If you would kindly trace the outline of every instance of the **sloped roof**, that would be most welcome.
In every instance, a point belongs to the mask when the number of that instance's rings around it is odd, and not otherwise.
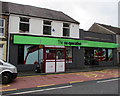
[[[96,23],[99,25],[115,33],[115,34],[119,34],[120,36],[120,28],[119,27],[115,27],[108,25]]]
[[[49,19],[61,21],[70,22],[79,24],[80,23],[69,16],[60,11],[51,10],[49,9],[36,7],[32,6],[19,4],[7,2],[2,2],[2,13],[15,14],[20,15],[31,16],[40,18]]]

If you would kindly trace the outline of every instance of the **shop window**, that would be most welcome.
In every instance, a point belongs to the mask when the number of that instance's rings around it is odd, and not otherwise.
[[[43,34],[46,35],[51,35],[51,21],[48,21],[44,20],[43,23]]]
[[[66,63],[72,63],[72,47],[66,47]]]
[[[63,36],[70,36],[70,24],[66,23],[63,23]]]
[[[41,64],[39,63],[43,62],[43,46],[39,45],[18,45],[18,64]]]
[[[94,49],[94,58],[99,61],[106,61],[106,49],[98,48],[100,49]]]
[[[39,52],[40,48],[39,45],[25,45],[24,48],[24,64],[39,64]]]
[[[24,45],[18,45],[18,64],[24,64]]]
[[[20,32],[25,32],[23,33],[28,32],[29,32],[29,18],[21,17],[20,18],[20,27],[19,28]]]
[[[108,61],[112,61],[113,59],[112,49],[108,49]]]
[[[1,19],[0,17],[0,36],[4,36],[5,30],[5,19]]]

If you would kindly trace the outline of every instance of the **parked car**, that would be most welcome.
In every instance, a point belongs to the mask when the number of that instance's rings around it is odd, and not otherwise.
[[[5,84],[11,83],[13,79],[15,79],[17,76],[17,68],[13,65],[0,59],[0,76],[1,78],[2,76],[1,81],[0,83]]]

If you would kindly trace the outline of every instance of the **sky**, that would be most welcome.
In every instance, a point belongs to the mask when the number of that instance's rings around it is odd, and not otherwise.
[[[80,22],[79,28],[82,29],[87,30],[93,25],[91,24],[98,23],[105,24],[113,26],[118,27],[118,4],[119,0],[0,0],[3,1],[11,2],[15,3],[27,5],[30,5],[38,7],[51,9],[54,10],[61,11],[68,15],[79,22]]]

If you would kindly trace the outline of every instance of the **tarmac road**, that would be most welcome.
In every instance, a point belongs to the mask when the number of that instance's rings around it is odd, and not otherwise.
[[[72,87],[67,88],[57,89],[47,91],[32,93],[33,94],[118,94],[118,80],[116,79],[110,79],[114,81],[100,82],[88,82],[76,84],[73,84]],[[104,79],[103,81],[105,81]],[[120,80],[119,81],[120,83]]]
[[[62,96],[65,94],[71,94],[71,96],[74,94],[82,94],[86,96],[85,94],[89,94],[89,96],[95,96],[93,95],[98,96],[98,95],[102,96],[100,95],[109,96],[119,96],[118,93],[119,93],[118,88],[118,79],[119,81],[120,83],[120,77],[119,79],[117,78],[112,79],[101,80],[95,81],[90,81],[79,83],[72,84],[67,86],[63,86],[59,87],[49,88],[42,90],[37,90],[37,91],[33,89],[32,91],[28,91],[28,94],[26,90],[26,93],[19,94],[9,95],[10,96],[44,96],[46,93],[46,96],[48,96],[51,94],[54,94],[50,96],[58,95],[57,96],[62,94]]]

